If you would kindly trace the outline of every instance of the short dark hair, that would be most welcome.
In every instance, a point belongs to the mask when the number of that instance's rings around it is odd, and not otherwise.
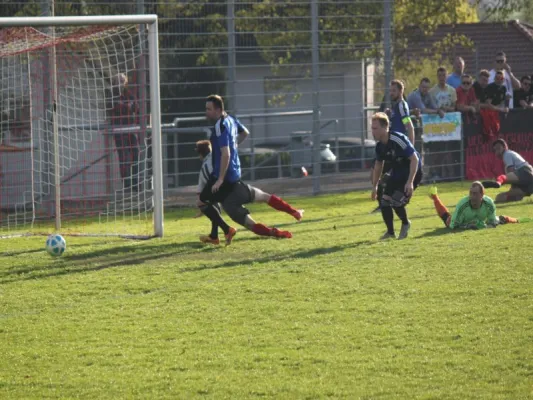
[[[445,72],[446,74],[447,70],[446,68],[447,67],[441,66],[437,69],[437,73],[441,72]]]
[[[201,140],[196,142],[196,146],[195,151],[200,155],[203,157],[207,156],[211,151],[211,144],[209,140]]]
[[[215,108],[224,111],[224,103],[223,99],[220,95],[212,94],[213,95],[210,95],[206,98],[206,102],[211,102],[214,104]]]
[[[464,74],[460,77],[463,78],[467,78],[472,79],[472,76],[468,74]]]
[[[499,56],[506,58],[506,54],[502,51],[500,51],[497,53],[496,54],[497,58]]]
[[[425,83],[431,84],[429,83],[431,83],[429,78],[425,77],[421,79],[420,84]]]
[[[506,141],[504,139],[498,138],[500,139],[495,140],[492,145],[493,148],[498,144],[502,145],[506,150],[508,149],[508,145]]]
[[[391,86],[394,85],[401,91],[402,91],[406,88],[405,87],[404,83],[400,80],[394,79],[396,80],[392,80],[390,83]]]
[[[520,82],[523,82],[525,80],[531,80],[531,76],[527,75],[523,76],[522,76],[520,80]]]
[[[481,71],[480,69],[479,76],[483,76],[487,78],[490,78],[490,74],[488,70],[484,69],[482,69]]]

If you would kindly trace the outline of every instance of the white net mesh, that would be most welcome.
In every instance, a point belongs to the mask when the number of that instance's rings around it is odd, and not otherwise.
[[[152,214],[151,163],[150,135],[146,128],[148,109],[145,65],[147,58],[144,36],[137,25],[124,26],[56,27],[39,30],[28,27],[0,29],[0,66],[1,70],[0,97],[1,122],[0,129],[0,227],[2,231],[52,230],[55,216],[56,195],[55,172],[60,176],[61,217],[64,231],[92,234],[149,234],[153,232]],[[55,131],[58,139],[59,163],[56,169],[54,146]]]

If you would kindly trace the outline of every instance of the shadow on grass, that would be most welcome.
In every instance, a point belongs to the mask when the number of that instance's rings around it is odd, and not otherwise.
[[[207,270],[215,270],[223,268],[228,268],[241,266],[245,264],[265,264],[274,261],[282,261],[292,259],[306,259],[322,255],[330,254],[366,245],[371,245],[377,243],[374,241],[367,240],[359,242],[329,247],[322,247],[296,252],[289,251],[275,256],[270,256],[259,258],[246,259],[235,261],[230,261],[223,263],[209,266],[207,265],[189,268],[184,268],[180,270],[181,273],[196,272]]]
[[[68,255],[55,259],[51,258],[51,264],[13,269],[0,272],[0,285],[14,282],[61,276],[102,270],[115,267],[139,265],[156,260],[196,253],[202,254],[217,250],[213,247],[206,247],[198,242],[187,242],[183,243],[173,243],[136,246],[121,246],[108,249],[80,254]]]
[[[421,235],[415,237],[417,238],[432,237],[445,235],[454,233],[460,231],[455,231],[449,228],[445,227],[441,227],[431,231],[429,231]]]

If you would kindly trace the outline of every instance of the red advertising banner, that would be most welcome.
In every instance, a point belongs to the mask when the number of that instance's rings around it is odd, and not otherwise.
[[[484,134],[482,122],[478,118],[478,121],[465,121],[463,125],[463,133],[465,153],[465,172],[467,180],[474,180],[495,178],[499,175],[504,173],[504,168],[502,160],[496,157],[492,150],[492,143],[495,139]],[[533,165],[533,110],[513,110],[506,115],[500,113],[500,119],[501,125],[499,137],[507,141],[510,149],[515,151],[522,155],[529,163]]]

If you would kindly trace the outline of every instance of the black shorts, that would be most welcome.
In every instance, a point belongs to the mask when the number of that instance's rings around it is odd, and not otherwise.
[[[390,197],[394,196],[395,192],[399,192],[404,193],[404,188],[406,184],[408,179],[407,175],[403,178],[399,178],[394,176],[394,171],[392,171],[392,174],[387,183],[384,189],[384,195],[388,195]],[[419,185],[423,177],[422,169],[418,169],[413,182],[413,188],[416,189]],[[409,200],[407,200],[407,204]]]
[[[244,205],[253,202],[255,198],[255,192],[254,188],[246,184],[240,180],[234,183],[224,182],[216,193],[212,193],[212,187],[216,181],[216,178],[212,178],[206,185],[200,195],[200,200],[205,203],[221,203],[223,208],[230,218],[239,224],[244,225],[246,217],[249,213],[249,210],[244,207]]]
[[[517,188],[522,190],[526,196],[531,196],[533,193],[533,167],[527,163],[526,165],[516,170],[515,173],[519,179],[519,183],[511,185],[512,188]]]

